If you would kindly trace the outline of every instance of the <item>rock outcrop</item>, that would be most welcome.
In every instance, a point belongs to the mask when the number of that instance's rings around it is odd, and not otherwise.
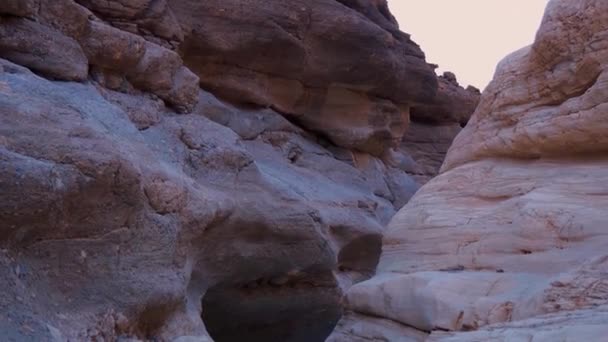
[[[270,107],[310,130],[323,135],[335,144],[381,156],[384,151],[397,144],[407,127],[410,107],[416,103],[432,102],[435,97],[437,82],[432,67],[425,62],[423,52],[407,35],[399,31],[395,21],[388,11],[386,1],[284,0],[259,0],[244,2],[236,0],[221,0],[207,1],[184,0],[173,2],[171,6],[187,32],[181,48],[186,64],[201,76],[201,85],[221,97],[235,102]]]
[[[600,341],[608,337],[608,253],[608,233],[606,229],[608,202],[608,142],[606,114],[608,107],[608,2],[596,0],[551,0],[535,43],[510,55],[499,64],[493,81],[484,92],[478,109],[452,146],[439,176],[426,184],[394,218],[383,241],[383,250],[376,277],[354,286],[347,295],[346,303],[349,312],[329,341],[391,340],[394,333],[408,331],[399,341]]]
[[[406,170],[414,179],[423,184],[427,182],[438,174],[448,150],[455,138],[466,125],[479,102],[481,94],[479,90],[470,86],[465,89],[458,84],[456,77],[453,73],[447,72],[438,78],[439,82],[438,92],[434,102],[429,104],[420,104],[411,109],[411,118],[410,127],[402,139],[398,150],[410,159]]]
[[[0,4],[0,282],[0,333],[9,341],[90,341],[144,340],[175,341],[323,341],[341,316],[341,296],[353,284],[369,278],[378,263],[383,229],[394,214],[419,189],[397,151],[409,123],[410,109],[439,103],[438,82],[419,47],[399,30],[384,1],[251,1],[3,0]]]

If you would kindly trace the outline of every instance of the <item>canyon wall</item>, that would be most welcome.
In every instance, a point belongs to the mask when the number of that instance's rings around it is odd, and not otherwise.
[[[450,149],[440,175],[425,185],[393,219],[383,240],[383,250],[377,273],[371,280],[356,285],[347,293],[346,304],[348,312],[328,341],[603,341],[608,335],[608,171],[608,2],[599,0],[551,0],[534,44],[511,54],[499,64],[494,79],[483,94],[479,107]]]
[[[398,150],[410,158],[411,162],[405,170],[409,174],[420,183],[423,184],[427,182],[438,174],[448,150],[454,139],[466,125],[471,115],[475,110],[479,102],[480,94],[479,90],[471,86],[465,89],[459,85],[454,74],[446,71],[438,80],[438,91],[434,101],[426,104],[419,104],[411,109],[410,116],[411,120],[410,125],[402,139]]]
[[[439,148],[427,162],[420,153],[407,150],[421,126],[428,146],[436,138],[444,147],[470,114],[479,95],[461,88],[451,79],[437,79],[420,48],[397,25],[384,1],[351,0],[274,1],[112,0],[3,0],[0,4],[0,284],[0,334],[9,341],[115,341],[119,340],[198,341],[323,341],[341,316],[341,296],[351,285],[371,277],[379,260],[383,229],[396,212],[436,170],[442,156]],[[423,118],[423,124],[408,128],[411,114],[414,121]]]

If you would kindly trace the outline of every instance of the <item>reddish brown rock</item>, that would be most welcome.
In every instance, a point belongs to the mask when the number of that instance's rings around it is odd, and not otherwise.
[[[133,69],[137,65],[144,55],[146,51],[145,40],[140,37],[120,30],[99,22],[93,21],[89,23],[89,30],[85,38],[82,39],[82,46],[88,57],[91,64],[101,67],[121,71]]]
[[[458,83],[455,74],[446,71],[443,75],[438,77],[439,82],[439,86],[437,95],[432,103],[415,105],[411,110],[411,117],[412,121],[436,124],[450,124],[457,123],[464,127],[475,110],[478,104],[481,94],[479,90],[473,87],[464,88]]]
[[[81,41],[86,38],[91,29],[91,21],[96,21],[97,19],[91,11],[72,0],[57,0],[51,1],[35,0],[39,2],[39,6],[34,19],[46,26],[51,27],[61,32],[65,35],[72,38],[84,45],[86,44]]]
[[[175,41],[179,42],[183,40],[183,35],[181,27],[168,5],[166,0],[155,1],[149,0],[112,0],[106,1],[80,0],[78,2],[100,16],[105,18],[113,25],[129,32],[142,35],[149,39],[161,44],[167,44]]]
[[[244,334],[249,327],[266,326],[258,335],[321,338],[327,335],[340,314],[340,298],[345,287],[370,275],[378,259],[382,227],[394,212],[391,190],[376,194],[376,188],[384,181],[381,174],[372,184],[360,169],[338,160],[311,137],[272,111],[240,110],[201,92],[201,104],[192,115],[177,115],[163,106],[160,118],[148,123],[141,132],[131,121],[135,104],[150,102],[135,95],[116,95],[105,89],[101,97],[96,86],[44,80],[15,65],[5,62],[0,77],[0,103],[1,185],[5,195],[0,205],[0,215],[5,223],[0,231],[0,243],[7,254],[0,256],[6,296],[0,297],[0,313],[11,312],[15,324],[2,329],[18,339],[48,340],[49,330],[75,340],[104,336],[108,338],[153,336],[169,340],[187,336],[207,337],[201,314],[212,335]],[[18,323],[28,320],[34,331],[19,332]],[[235,131],[206,119],[205,114],[234,127]],[[19,283],[11,283],[9,275],[19,267]],[[247,119],[252,125],[236,126]]]
[[[136,88],[153,93],[181,112],[191,111],[196,104],[199,78],[184,66],[180,56],[168,48],[146,40],[135,33],[125,31],[108,25],[87,8],[71,0],[19,4],[10,0],[0,12],[20,16],[28,15],[39,22],[18,18],[0,17],[0,56],[29,67],[36,72],[58,79],[83,81],[88,77],[88,65],[94,66],[97,74],[97,78],[127,78]],[[170,13],[168,8],[160,2],[153,4],[146,2],[137,12],[123,14],[128,18],[146,13],[151,20],[157,17],[154,11],[162,7],[161,13]],[[124,5],[117,2],[107,2],[108,7],[116,11],[127,11],[133,4]],[[93,10],[105,15],[115,13],[100,5],[89,4]],[[27,10],[35,5],[38,10],[34,12]],[[162,39],[149,39],[162,44]],[[111,88],[126,88],[120,84]],[[176,23],[173,28],[182,32]]]
[[[478,105],[481,94],[476,88],[472,87],[465,89],[459,85],[453,73],[447,72],[438,78],[439,82],[439,88],[435,101],[431,104],[420,104],[410,109],[412,123],[401,141],[399,152],[408,156],[414,162],[405,170],[422,184],[427,182],[438,174],[450,146],[453,140],[467,123]]]
[[[393,18],[382,18],[382,12],[386,12],[386,2],[339,2],[328,0],[316,0],[312,2],[290,1],[270,1],[241,3],[237,1],[176,1],[170,5],[187,33],[181,49],[187,65],[200,76],[203,87],[233,101],[272,107],[307,127],[324,135],[340,146],[357,149],[378,155],[399,140],[401,134],[392,127],[407,127],[407,108],[411,102],[433,101],[437,82],[431,68],[424,60],[424,56],[419,47],[404,34],[399,32]],[[390,120],[378,120],[377,117],[385,117],[388,110]],[[354,119],[345,124],[346,112]]]
[[[199,80],[204,87],[222,97],[238,103],[274,108],[299,124],[325,137],[340,146],[382,156],[387,149],[397,146],[407,128],[410,108],[437,102],[435,97],[437,82],[419,47],[400,31],[385,2],[317,0],[310,4],[278,1],[261,4],[228,2],[156,1],[125,2],[116,0],[103,2],[65,0],[39,3],[18,3],[11,0],[5,6],[5,12],[33,16],[42,23],[79,42],[89,62],[103,78],[127,78],[136,88],[154,93],[181,112],[191,111],[196,103],[196,84]],[[250,34],[234,34],[247,31],[248,26],[257,28]],[[25,9],[39,7],[35,14]],[[125,87],[120,85],[109,86],[116,89]],[[183,69],[182,57],[188,67]]]
[[[39,7],[40,0],[4,0],[0,5],[0,13],[5,14],[22,17],[27,17],[35,15]]]
[[[127,77],[138,88],[154,93],[183,112],[188,112],[192,110],[198,101],[198,77],[189,70],[182,66],[182,58],[176,53],[153,43],[146,42],[144,55],[139,60],[137,66],[127,70]]]
[[[29,20],[20,18],[0,17],[0,56],[39,72],[49,77],[64,80],[82,81],[86,79],[88,74],[88,61],[83,51],[76,41],[62,34],[62,33]]]

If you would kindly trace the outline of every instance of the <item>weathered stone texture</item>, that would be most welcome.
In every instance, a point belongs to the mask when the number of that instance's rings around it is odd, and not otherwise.
[[[608,2],[595,0],[573,1],[553,0],[549,4],[535,43],[512,54],[500,63],[494,79],[485,91],[476,112],[450,148],[440,176],[427,183],[393,219],[383,240],[383,250],[376,277],[354,286],[347,295],[347,308],[359,317],[349,314],[334,335],[345,335],[354,324],[360,337],[364,325],[369,324],[370,338],[376,335],[377,319],[391,320],[404,326],[431,333],[429,341],[513,341],[518,340],[551,341],[601,341],[608,335],[605,306],[608,301],[607,255],[608,235],[607,138],[606,111],[608,107]],[[388,329],[383,336],[389,336],[395,329]]]

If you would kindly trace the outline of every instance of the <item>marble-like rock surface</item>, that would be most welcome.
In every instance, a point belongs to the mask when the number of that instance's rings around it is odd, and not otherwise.
[[[608,296],[608,232],[606,224],[608,220],[608,122],[605,117],[608,110],[608,3],[600,0],[551,0],[535,43],[512,54],[500,63],[493,81],[485,91],[476,112],[450,149],[440,175],[426,184],[393,219],[383,240],[383,250],[376,277],[356,285],[345,296],[348,313],[330,339],[337,342],[351,339],[391,340],[395,331],[412,328],[431,335],[419,341],[602,341],[608,336],[608,318],[605,313]],[[378,325],[386,326],[380,335]]]
[[[581,341],[603,341],[608,334],[608,308],[604,305],[590,309],[579,310],[570,312],[566,311],[536,317],[525,320],[489,326],[474,332],[464,333],[434,332],[427,341],[432,342],[440,341],[447,342],[492,341],[500,342],[525,341],[553,342],[558,341],[574,342]]]

